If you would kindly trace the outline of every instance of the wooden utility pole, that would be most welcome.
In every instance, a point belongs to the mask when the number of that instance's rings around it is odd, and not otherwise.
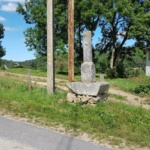
[[[74,0],[69,0],[68,3],[68,81],[71,82],[74,80]]]
[[[32,70],[28,69],[28,90],[31,91],[31,71]]]
[[[55,91],[55,80],[54,65],[54,37],[53,22],[53,0],[47,0],[47,93],[50,94],[54,93]]]

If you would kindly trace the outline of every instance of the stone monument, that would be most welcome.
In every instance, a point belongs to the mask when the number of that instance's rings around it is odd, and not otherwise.
[[[95,66],[92,59],[92,51],[91,36],[91,32],[89,31],[87,31],[83,33],[83,63],[81,66],[81,82],[73,82],[67,83],[68,88],[72,91],[72,93],[68,93],[67,96],[67,100],[71,102],[78,103],[89,103],[91,104],[96,103],[101,99],[106,99],[107,97],[107,92],[109,87],[109,83],[102,81],[104,82],[96,82],[95,76],[96,74],[95,70]]]

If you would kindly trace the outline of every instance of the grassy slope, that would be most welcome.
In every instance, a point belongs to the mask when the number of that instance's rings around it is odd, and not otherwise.
[[[125,139],[127,143],[150,147],[150,115],[149,111],[138,107],[112,102],[103,102],[99,103],[96,107],[89,106],[75,105],[66,102],[66,93],[62,91],[58,91],[53,95],[47,95],[45,89],[37,88],[31,89],[33,90],[29,92],[26,84],[18,82],[16,80],[4,77],[0,77],[0,109],[4,109],[17,115],[25,117],[34,118],[38,121],[43,122],[47,125],[56,124],[62,124],[67,129],[72,129],[77,132],[81,131],[86,132],[90,134],[98,139],[106,138],[108,141],[109,137],[116,137],[114,138],[110,138],[113,143],[117,144],[121,142],[121,139]]]

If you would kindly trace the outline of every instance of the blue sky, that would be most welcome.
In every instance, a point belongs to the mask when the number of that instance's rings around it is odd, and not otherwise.
[[[24,3],[24,0],[0,0],[0,24],[1,22],[4,26],[5,30],[4,35],[5,35],[3,39],[2,40],[2,44],[3,46],[6,50],[6,55],[2,58],[4,59],[16,61],[21,61],[33,59],[35,58],[34,53],[35,52],[29,52],[27,49],[27,48],[24,43],[25,39],[23,32],[27,27],[28,29],[29,25],[27,25],[23,19],[22,15],[20,15],[16,12],[15,12],[17,5],[18,1],[20,3]]]

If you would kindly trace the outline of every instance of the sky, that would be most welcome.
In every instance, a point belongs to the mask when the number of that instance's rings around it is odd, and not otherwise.
[[[2,58],[7,60],[20,61],[30,60],[35,58],[33,50],[32,52],[27,50],[27,48],[24,43],[25,42],[25,38],[23,32],[30,26],[24,22],[26,21],[24,20],[22,15],[18,14],[16,11],[17,3],[21,3],[23,4],[25,0],[0,0],[0,24],[1,22],[4,26],[5,31],[4,32],[4,37],[2,40],[2,45],[5,49],[6,51],[6,55],[3,57]]]

